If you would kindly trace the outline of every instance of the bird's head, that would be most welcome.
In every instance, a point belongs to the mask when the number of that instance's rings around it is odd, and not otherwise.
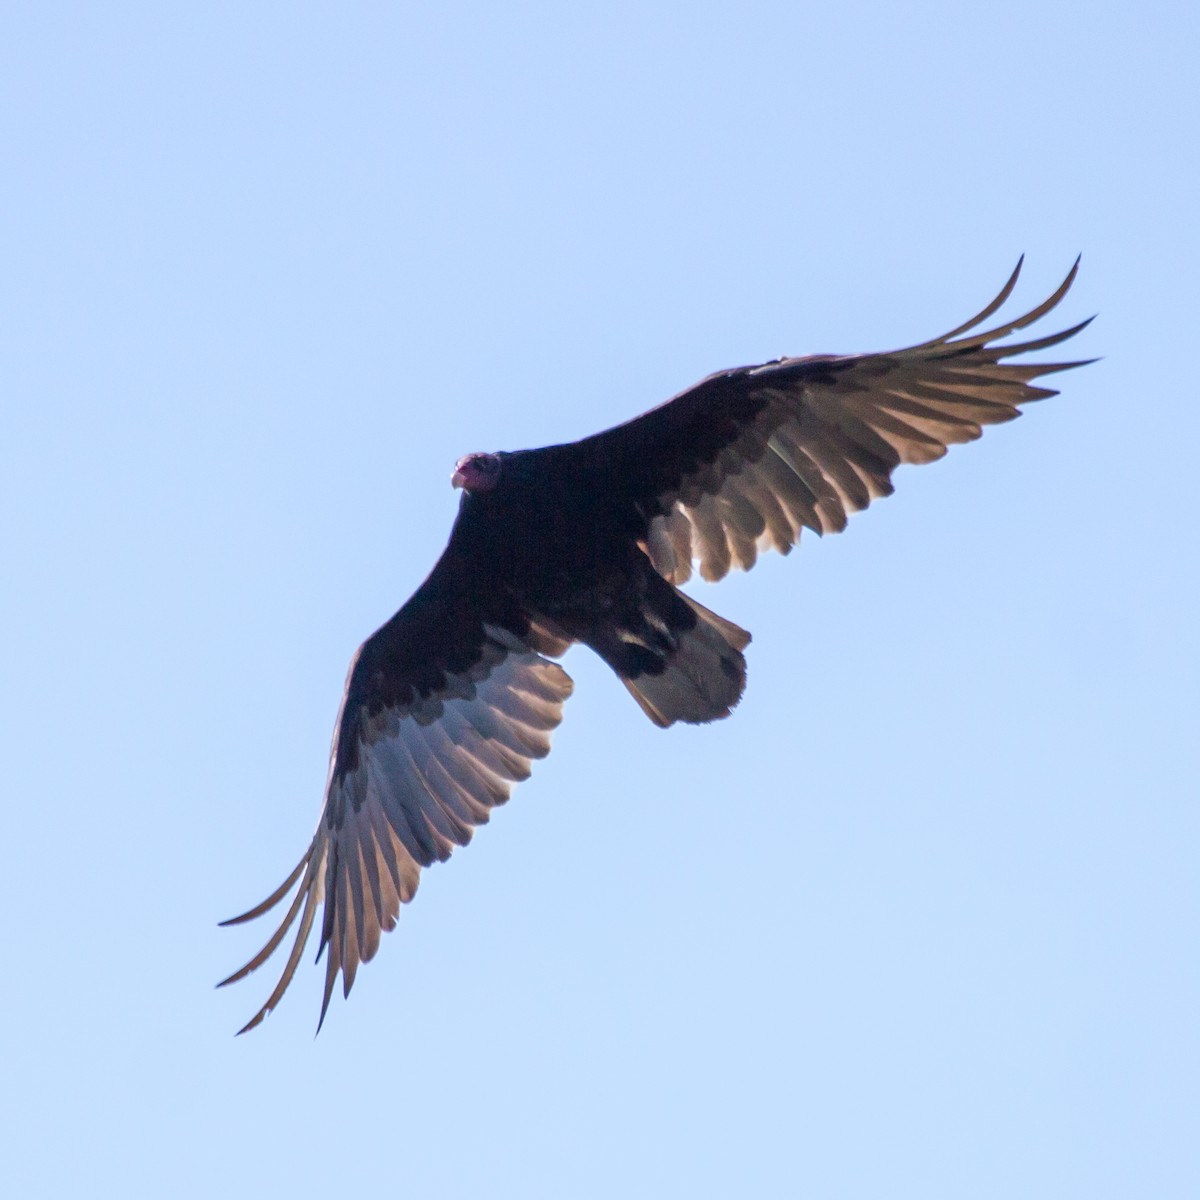
[[[489,453],[472,453],[458,460],[452,475],[452,486],[473,493],[491,490],[499,481],[501,470],[501,460],[499,454]]]

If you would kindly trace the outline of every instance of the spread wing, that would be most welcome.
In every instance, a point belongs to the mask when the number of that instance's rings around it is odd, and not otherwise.
[[[609,484],[611,497],[635,508],[644,531],[643,544],[659,572],[676,585],[690,578],[694,561],[705,579],[719,580],[733,567],[750,568],[765,548],[789,553],[805,526],[819,534],[843,530],[848,514],[893,491],[891,476],[900,463],[927,463],[942,456],[949,445],[978,438],[984,426],[1017,418],[1021,404],[1057,394],[1030,382],[1040,376],[1078,366],[1085,362],[1012,363],[1005,360],[1066,341],[1089,323],[1026,342],[993,344],[1038,320],[1058,304],[1076,277],[1078,259],[1062,285],[1043,303],[1025,315],[982,332],[973,332],[1005,303],[1017,282],[1021,262],[995,300],[976,316],[941,337],[905,349],[877,354],[791,358],[717,373],[651,412],[570,447]]]
[[[282,902],[299,879],[299,888],[277,930],[258,954],[219,986],[244,978],[268,960],[299,918],[289,957],[273,993],[240,1033],[255,1027],[275,1008],[292,979],[322,903],[318,957],[326,952],[326,973],[321,1018],[323,1022],[339,970],[348,996],[358,967],[376,954],[381,933],[395,928],[401,904],[413,899],[421,870],[470,841],[475,827],[488,821],[491,809],[508,798],[513,784],[528,777],[532,760],[545,756],[573,683],[561,668],[537,652],[562,653],[567,643],[529,626],[517,613],[488,610],[487,589],[469,575],[469,565],[452,540],[430,577],[406,605],[360,648],[351,666],[334,739],[325,801],[315,836],[302,859],[282,885],[261,904],[224,924],[236,924],[256,918]]]

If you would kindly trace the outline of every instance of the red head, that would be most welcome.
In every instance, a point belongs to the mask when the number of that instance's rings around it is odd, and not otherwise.
[[[457,462],[452,478],[452,485],[456,488],[461,488],[471,493],[487,491],[493,488],[500,478],[501,462],[499,455],[491,453],[475,453],[463,457]]]

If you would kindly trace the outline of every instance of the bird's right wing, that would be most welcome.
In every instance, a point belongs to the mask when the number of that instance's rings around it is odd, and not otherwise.
[[[322,903],[318,956],[327,951],[322,1022],[339,972],[348,995],[359,964],[374,957],[382,934],[396,926],[400,905],[412,900],[421,870],[470,841],[475,827],[488,821],[492,807],[507,800],[513,784],[529,776],[532,760],[545,756],[573,684],[563,669],[540,653],[562,653],[567,643],[503,608],[503,598],[490,595],[457,550],[453,540],[429,578],[397,614],[361,646],[352,664],[335,733],[325,802],[316,832],[303,858],[282,885],[262,903],[224,925],[252,920],[279,904],[299,881],[299,887],[279,927],[259,953],[219,986],[243,979],[273,955],[299,917],[291,952],[275,990],[240,1033],[255,1027],[272,1011],[291,982]]]
[[[643,416],[564,448],[604,484],[609,499],[636,513],[642,524],[644,547],[661,574],[676,585],[690,577],[694,561],[705,579],[720,580],[733,566],[748,570],[765,548],[788,554],[805,526],[819,534],[843,530],[848,514],[893,491],[892,474],[900,463],[927,463],[942,456],[949,445],[978,438],[983,426],[1015,419],[1022,404],[1057,394],[1030,381],[1084,362],[1012,363],[1005,360],[1059,344],[1079,332],[1088,322],[1042,338],[1000,345],[994,343],[1040,319],[1060,302],[1075,278],[1078,260],[1060,287],[1033,311],[983,332],[972,332],[1002,306],[1016,285],[1020,263],[996,299],[969,321],[932,341],[886,353],[792,358],[717,373]]]

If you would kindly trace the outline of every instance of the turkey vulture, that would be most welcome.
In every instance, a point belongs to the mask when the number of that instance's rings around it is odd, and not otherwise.
[[[1021,404],[1057,394],[1030,381],[1084,362],[1011,363],[1004,360],[1062,343],[1089,323],[1021,343],[994,344],[1056,307],[1076,277],[1078,259],[1062,285],[1032,312],[983,332],[973,332],[1009,299],[1022,264],[984,311],[940,338],[890,353],[789,358],[718,372],[640,417],[581,441],[532,450],[468,455],[457,462],[451,481],[464,492],[446,550],[413,597],[359,648],[351,664],[333,740],[324,805],[315,836],[296,868],[268,899],[225,925],[248,921],[277,906],[300,881],[284,919],[262,950],[220,986],[242,979],[264,963],[299,919],[298,931],[277,987],[240,1033],[255,1027],[273,1010],[291,981],[323,901],[318,955],[327,953],[321,1027],[339,971],[345,996],[418,886],[420,869],[450,856],[545,754],[574,684],[555,659],[578,641],[602,656],[654,724],[704,723],[728,716],[743,694],[749,633],[680,591],[696,563],[705,580],[719,580],[733,567],[749,569],[766,548],[789,553],[805,526],[819,535],[844,529],[849,514],[892,492],[895,467],[941,458],[948,445],[979,438],[982,426],[1014,419]]]

